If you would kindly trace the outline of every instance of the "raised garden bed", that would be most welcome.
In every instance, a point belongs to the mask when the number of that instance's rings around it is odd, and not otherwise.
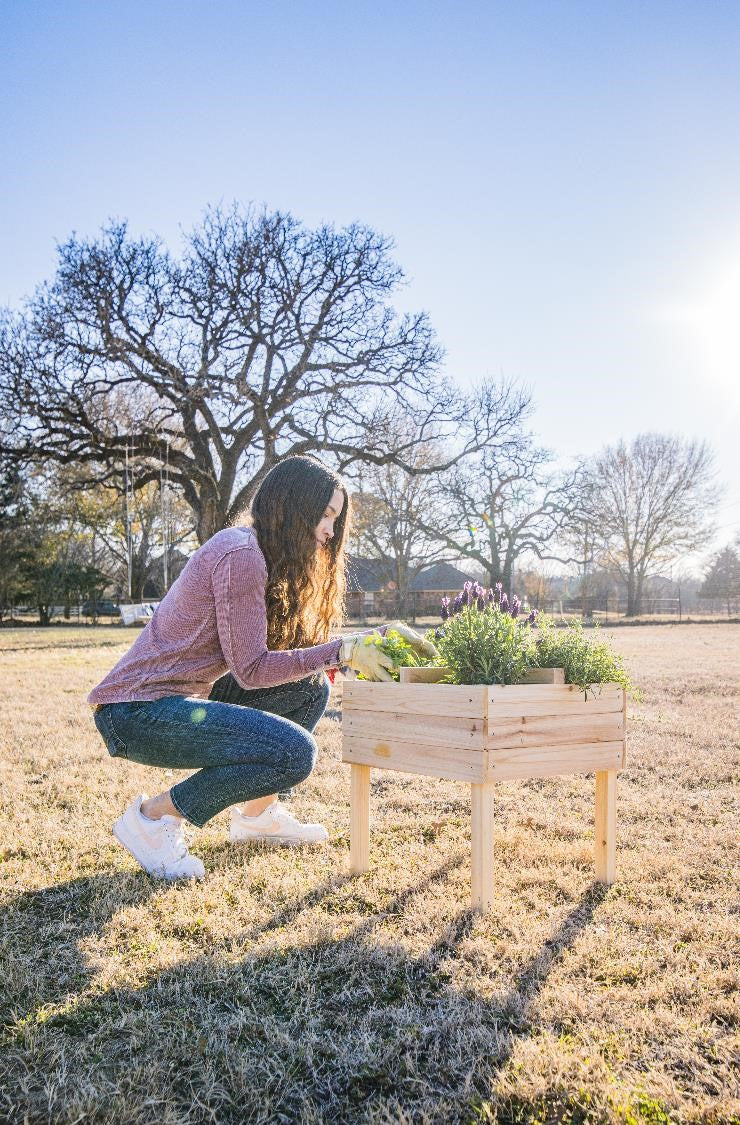
[[[358,874],[369,867],[369,805],[371,768],[388,769],[467,782],[471,787],[471,890],[473,907],[487,910],[493,901],[493,787],[496,781],[577,773],[596,773],[595,835],[596,879],[607,884],[614,881],[616,850],[616,775],[625,764],[626,699],[621,684],[597,684],[587,693],[575,685],[565,685],[562,669],[538,669],[528,672],[525,682],[510,686],[486,685],[462,686],[438,683],[447,670],[438,668],[402,668],[399,684],[349,680],[344,685],[343,714],[343,760],[351,765],[351,870]]]

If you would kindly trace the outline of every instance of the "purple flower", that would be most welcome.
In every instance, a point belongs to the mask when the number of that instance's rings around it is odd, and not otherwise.
[[[494,602],[494,592],[492,588],[488,588],[486,595],[486,600],[489,605]]]
[[[503,612],[506,612],[509,608],[509,602],[508,597],[506,593],[501,591],[500,594],[500,607]],[[497,588],[499,585],[497,583]]]
[[[536,626],[536,611],[532,610],[527,618],[527,623],[531,626]]]
[[[486,607],[485,597],[482,594],[477,597],[477,607],[480,612],[484,611]]]
[[[496,604],[500,605],[503,596],[502,583],[498,581],[495,585],[494,600]]]
[[[468,583],[466,583],[463,591],[461,595],[461,605],[466,606],[469,604],[471,597]]]
[[[441,601],[441,617],[443,621],[447,620],[449,616],[449,609],[450,601],[449,597],[443,597]]]
[[[439,640],[444,637],[444,629],[440,627],[436,627],[434,635],[436,640]]]
[[[521,608],[521,603],[518,597],[515,594],[512,598],[511,608],[510,612],[513,619],[517,618],[520,612]]]
[[[455,615],[461,611],[463,603],[462,599],[463,595],[459,593],[455,598],[453,602],[451,611],[451,615]]]

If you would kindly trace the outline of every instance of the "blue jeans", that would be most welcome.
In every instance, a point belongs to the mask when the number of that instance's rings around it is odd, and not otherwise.
[[[147,765],[176,769],[194,769],[198,771],[171,788],[170,797],[181,815],[199,827],[230,805],[284,791],[308,778],[315,765],[317,748],[311,732],[326,708],[330,688],[324,672],[305,679],[267,689],[244,691],[229,675],[216,683],[208,701],[178,695],[154,701],[104,704],[94,714],[95,724],[111,754]]]

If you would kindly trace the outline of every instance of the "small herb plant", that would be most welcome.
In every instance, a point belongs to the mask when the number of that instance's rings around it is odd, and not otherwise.
[[[619,683],[628,691],[632,691],[629,679],[620,656],[613,651],[608,641],[598,639],[598,625],[594,629],[592,637],[586,634],[580,622],[571,624],[563,629],[556,629],[548,618],[540,621],[535,646],[538,667],[560,667],[564,669],[566,683],[578,685],[585,693],[593,683]]]
[[[368,645],[373,644],[393,659],[395,668],[389,670],[394,680],[398,681],[400,675],[397,668],[408,666],[421,666],[428,663],[418,656],[414,650],[400,635],[396,630],[389,630],[384,637],[378,633],[371,633],[364,639],[363,644]],[[364,679],[363,674],[358,674],[358,679]]]

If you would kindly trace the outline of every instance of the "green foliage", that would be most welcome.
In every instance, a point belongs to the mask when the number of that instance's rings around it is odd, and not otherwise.
[[[528,669],[536,664],[530,629],[526,623],[517,620],[494,604],[489,604],[482,611],[475,606],[467,606],[446,621],[441,630],[427,632],[427,638],[437,646],[443,664],[451,669],[450,681],[457,684],[516,684]]]
[[[627,691],[633,691],[620,656],[614,652],[609,642],[599,638],[597,625],[589,637],[579,621],[557,629],[550,620],[541,615],[533,628],[534,616],[522,618],[518,604],[510,610],[506,596],[503,609],[498,601],[485,601],[476,597],[471,603],[456,607],[439,628],[427,630],[426,638],[438,648],[439,656],[434,662],[420,658],[409,644],[393,629],[384,638],[377,633],[368,635],[363,643],[373,644],[392,657],[395,667],[391,674],[398,681],[400,667],[440,665],[450,669],[443,681],[461,685],[490,684],[509,685],[519,683],[529,669],[540,667],[563,667],[566,683],[577,685],[586,693],[592,685],[602,683],[620,683]]]
[[[603,683],[619,683],[627,690],[632,689],[621,657],[613,651],[608,641],[598,639],[598,625],[594,628],[592,636],[588,636],[580,623],[573,623],[563,629],[556,629],[549,619],[541,618],[534,647],[534,664],[539,667],[560,667],[564,669],[566,683],[578,685],[585,693],[592,684]]]
[[[368,634],[363,643],[367,645],[373,644],[385,653],[391,656],[395,666],[390,672],[394,680],[398,681],[400,677],[399,668],[406,666],[421,666],[429,663],[418,656],[409,643],[395,630],[389,630],[384,638],[380,633]],[[358,679],[365,679],[362,675],[358,673]]]
[[[666,1106],[656,1099],[639,1092],[633,1104],[623,1112],[624,1125],[671,1125],[674,1120]]]

